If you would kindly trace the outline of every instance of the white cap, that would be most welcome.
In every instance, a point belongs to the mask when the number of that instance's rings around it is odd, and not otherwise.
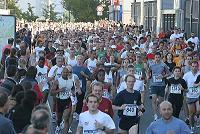
[[[111,45],[111,48],[116,49],[116,46],[115,45]]]
[[[91,48],[94,50],[96,50],[96,47]]]
[[[132,47],[132,49],[139,48],[139,47],[140,46],[136,45]]]

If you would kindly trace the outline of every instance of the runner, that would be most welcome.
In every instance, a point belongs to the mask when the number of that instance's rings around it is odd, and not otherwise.
[[[147,127],[146,134],[188,134],[192,131],[189,128],[183,121],[172,116],[173,110],[172,105],[171,103],[167,101],[163,101],[160,105],[160,111],[162,118],[157,120],[157,121],[152,122],[148,128]]]
[[[183,103],[183,94],[186,90],[187,89],[187,85],[184,79],[181,78],[181,69],[180,67],[176,67],[173,69],[173,73],[174,77],[173,77],[168,80],[167,81],[167,85],[166,89],[167,89],[165,93],[166,95],[167,96],[164,98],[168,98],[168,101],[172,104],[173,110],[173,115],[174,117],[179,118],[179,114],[181,110]]]
[[[191,130],[194,131],[195,116],[196,114],[196,122],[197,122],[196,126],[199,127],[200,119],[199,115],[200,113],[199,97],[200,95],[200,89],[199,89],[200,87],[195,85],[195,81],[197,80],[198,75],[200,75],[200,72],[198,68],[198,62],[194,61],[193,61],[191,65],[192,66],[191,71],[187,72],[189,73],[184,74],[183,79],[187,82],[188,90],[187,95],[186,93],[187,100],[187,104],[189,111],[189,118]]]
[[[152,97],[152,105],[154,117],[154,120],[156,120],[158,119],[157,110],[157,103],[161,103],[163,101],[165,92],[165,78],[169,76],[170,74],[168,67],[163,62],[161,59],[161,55],[158,51],[155,55],[154,61],[153,61],[149,63],[148,76],[147,76],[150,81],[150,86]],[[160,102],[157,102],[157,98],[158,100]]]
[[[60,133],[61,126],[60,125],[62,121],[62,118],[64,118],[64,133],[68,133],[69,128],[71,124],[69,123],[71,123],[69,118],[70,118],[72,108],[71,110],[72,103],[71,105],[71,97],[73,93],[74,95],[75,89],[74,82],[72,78],[69,78],[69,70],[65,67],[62,72],[62,76],[59,78],[57,80],[52,88],[51,93],[55,95],[56,95],[56,99],[57,115],[57,121],[58,127],[55,133],[58,134]]]
[[[103,92],[104,86],[101,82],[96,82],[96,81],[92,83],[92,94],[96,95],[99,99],[99,104],[98,109],[107,114],[110,115],[111,118],[113,118],[114,114],[112,107],[112,104],[110,100],[102,96]],[[88,108],[86,104],[86,102],[83,106],[83,107],[82,111],[84,112],[88,110]]]
[[[38,63],[37,67],[36,65],[37,71],[36,79],[39,85],[39,86],[43,93],[44,98],[43,103],[46,103],[48,98],[49,91],[48,78],[47,80],[48,71],[48,67],[44,65],[45,63],[45,59],[44,57],[40,57]]]
[[[114,134],[115,126],[114,122],[110,116],[104,113],[99,110],[98,109],[99,104],[99,100],[97,96],[92,94],[89,94],[86,99],[87,104],[88,108],[88,111],[81,113],[79,119],[79,123],[78,125],[76,134],[80,134],[85,133],[83,134],[89,133],[93,133],[91,134],[97,133],[95,134],[100,134],[104,132],[105,133]]]
[[[127,86],[126,90],[124,90],[117,94],[117,95],[113,103],[113,109],[118,111],[118,114],[120,118],[119,124],[118,133],[123,134],[128,134],[126,133],[134,134],[138,134],[138,128],[140,117],[138,117],[142,114],[141,109],[142,111],[141,100],[141,96],[140,92],[133,89],[134,84],[136,80],[134,76],[135,75],[128,75],[125,77],[125,81]]]

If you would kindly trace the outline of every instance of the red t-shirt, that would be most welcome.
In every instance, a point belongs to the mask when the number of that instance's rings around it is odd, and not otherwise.
[[[34,87],[34,91],[36,92],[37,96],[37,102],[35,103],[39,104],[42,103],[43,99],[43,95],[42,92],[41,92],[38,84],[35,84]]]
[[[155,55],[151,53],[150,53],[148,54],[147,55],[147,59],[149,60],[153,60]]]
[[[114,113],[112,108],[112,104],[110,100],[106,98],[101,97],[103,98],[102,99],[100,103],[99,102],[99,106],[98,109],[103,112],[109,115],[110,115],[111,118],[113,118]],[[83,105],[82,111],[84,112],[88,110],[87,104],[85,102]]]
[[[124,49],[124,46],[122,44],[118,44],[116,48],[119,53],[122,49]]]

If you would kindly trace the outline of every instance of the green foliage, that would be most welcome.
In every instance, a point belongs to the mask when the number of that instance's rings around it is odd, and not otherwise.
[[[19,7],[16,6],[15,1],[16,0],[6,0],[6,4],[7,2],[6,7],[8,9],[10,9],[10,14],[15,16],[20,19],[22,19],[22,12],[19,8]]]
[[[51,4],[49,8],[49,6],[47,6],[44,8],[43,9],[43,17],[44,15],[45,19],[48,19],[52,21],[57,21],[58,20],[57,17],[58,13],[56,12],[55,11],[55,4]]]
[[[71,12],[75,19],[75,21],[82,22],[93,22],[95,20],[102,19],[100,18],[105,18],[108,14],[107,15],[108,7],[105,7],[104,10],[103,15],[102,17],[98,17],[97,14],[96,7],[101,4],[100,3],[99,0],[62,0],[62,4],[65,9],[69,11],[71,11]],[[102,1],[105,2],[107,4],[106,0]]]
[[[35,16],[33,12],[33,9],[34,7],[30,5],[32,4],[28,3],[28,10],[27,11],[22,13],[22,18],[29,22],[36,21],[36,20],[38,17],[39,16]]]

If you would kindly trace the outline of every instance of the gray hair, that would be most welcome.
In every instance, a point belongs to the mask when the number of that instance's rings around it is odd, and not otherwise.
[[[31,123],[33,126],[33,127],[37,129],[41,129],[48,128],[48,126],[50,122],[50,114],[46,111],[48,110],[41,109],[40,110],[36,110],[36,111],[32,113],[31,119]]]

